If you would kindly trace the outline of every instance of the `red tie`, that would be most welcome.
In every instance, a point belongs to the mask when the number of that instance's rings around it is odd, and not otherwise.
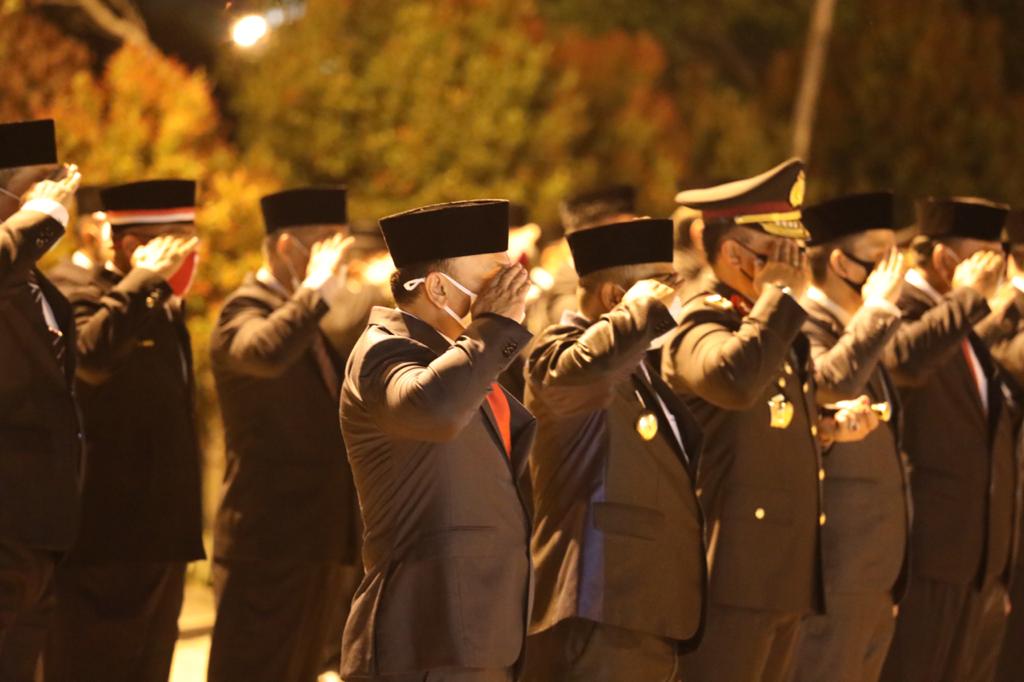
[[[967,364],[969,370],[974,381],[974,385],[977,392],[981,397],[981,386],[978,375],[977,375],[971,347],[969,340],[965,339],[962,342],[962,348]]]
[[[500,385],[496,382],[491,384],[491,390],[487,397],[487,401],[498,425],[499,433],[507,457],[511,452],[511,434],[510,421],[511,413],[508,401]]]

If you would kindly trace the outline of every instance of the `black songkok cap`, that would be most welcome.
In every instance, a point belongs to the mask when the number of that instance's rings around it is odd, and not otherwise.
[[[104,210],[100,193],[102,188],[95,185],[82,185],[76,192],[76,200],[77,212],[81,215],[87,215]]]
[[[577,231],[568,235],[567,240],[572,253],[576,272],[581,277],[603,269],[618,266],[665,262],[672,263],[674,252],[672,220],[645,218],[598,226]]]
[[[470,200],[431,205],[380,218],[380,226],[396,269],[415,264],[473,255],[504,252],[508,250],[509,202],[505,200]]]
[[[346,191],[342,186],[333,188],[300,188],[287,190],[266,196],[261,199],[261,206],[265,224],[268,234],[283,229],[314,225],[338,225],[347,224]]]
[[[1003,238],[1004,243],[1012,245],[1017,245],[1024,244],[1024,209],[1013,209],[1008,212],[1005,224]]]
[[[115,232],[135,227],[142,227],[175,223],[192,223],[195,219],[195,182],[191,180],[169,179],[142,181],[107,187],[100,192],[102,202],[113,231]]]
[[[560,214],[564,230],[567,234],[586,227],[607,223],[609,219],[625,214],[632,215],[636,212],[635,205],[636,189],[628,185],[617,185],[590,191],[577,195],[563,201],[560,206]]]
[[[894,195],[890,192],[872,192],[842,196],[802,209],[803,222],[811,234],[811,241],[815,244],[822,244],[871,229],[894,229]]]
[[[0,124],[0,168],[12,168],[26,166],[52,164],[57,163],[57,153],[54,121],[49,119],[26,121]]]
[[[674,197],[677,203],[701,211],[703,221],[709,225],[739,225],[759,229],[771,235],[794,239],[807,239],[809,234],[801,221],[801,208],[805,194],[806,177],[803,161],[792,158],[756,176],[711,187],[681,191]]]
[[[928,197],[918,200],[915,205],[918,226],[921,234],[931,237],[951,236],[989,241],[1000,241],[1009,209],[1007,205],[976,197],[963,197],[941,198]]]

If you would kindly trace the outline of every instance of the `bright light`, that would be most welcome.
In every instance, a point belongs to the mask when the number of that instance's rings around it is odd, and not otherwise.
[[[260,41],[268,32],[268,22],[264,16],[256,14],[249,14],[240,18],[233,24],[231,32],[233,42],[240,47],[245,48],[251,47]]]

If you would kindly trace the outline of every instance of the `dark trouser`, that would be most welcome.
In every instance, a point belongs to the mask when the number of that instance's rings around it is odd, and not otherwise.
[[[973,640],[973,647],[968,658],[968,672],[964,682],[993,682],[996,676],[1000,653],[1007,630],[1008,612],[1008,594],[1004,584],[997,580],[992,580],[985,587],[980,596],[973,599],[971,616],[974,621],[972,628],[975,633]],[[1020,657],[1020,647],[1024,642],[1018,641],[1012,645]]]
[[[46,640],[52,617],[55,602],[53,581],[56,555],[51,552],[30,548],[16,541],[4,539],[0,541],[0,680],[7,682],[33,682],[38,662]]]
[[[214,559],[213,578],[218,607],[211,647],[208,678],[210,682],[265,681],[272,682],[310,682],[327,669],[339,669],[341,633],[355,589],[361,576],[358,568],[335,563]]]
[[[876,682],[879,678],[895,629],[894,607],[890,593],[880,592],[875,594],[827,594],[826,601],[828,613],[809,617],[802,623],[800,637],[795,651],[790,679],[794,682],[825,680],[832,682]]]
[[[957,585],[912,575],[908,588],[907,595],[900,607],[894,639],[883,670],[882,679],[887,682],[963,682],[967,679],[978,650],[984,601],[984,595],[976,591],[972,585]]]
[[[795,613],[755,610],[710,604],[704,636],[697,650],[682,657],[683,679],[689,682],[781,682],[787,679],[803,616]]]
[[[675,682],[679,680],[678,647],[675,641],[658,636],[603,624],[580,618],[570,618],[527,638],[523,682]]]
[[[58,602],[52,635],[47,645],[44,661],[46,682],[167,682],[178,631],[177,622],[182,604],[186,563],[182,562],[122,562],[94,565],[66,564],[58,568],[56,581]]]
[[[397,675],[393,675],[370,678],[353,678],[350,682],[513,682],[513,673],[511,669],[484,669],[450,668]]]

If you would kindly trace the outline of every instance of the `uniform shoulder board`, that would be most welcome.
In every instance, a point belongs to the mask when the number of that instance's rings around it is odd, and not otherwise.
[[[719,294],[715,293],[706,296],[704,299],[704,303],[717,309],[725,311],[732,310],[734,306],[730,301]]]

